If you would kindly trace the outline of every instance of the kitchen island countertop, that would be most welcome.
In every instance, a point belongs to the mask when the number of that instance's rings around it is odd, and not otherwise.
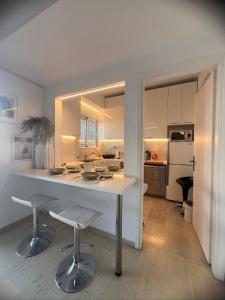
[[[131,187],[136,183],[136,178],[132,177],[125,176],[122,172],[115,172],[112,179],[107,179],[103,181],[84,181],[81,177],[80,173],[63,174],[57,175],[49,175],[48,170],[40,169],[26,169],[22,170],[18,170],[13,174],[18,175],[25,177],[47,181],[55,183],[59,183],[76,187],[93,190],[105,192],[122,195]]]

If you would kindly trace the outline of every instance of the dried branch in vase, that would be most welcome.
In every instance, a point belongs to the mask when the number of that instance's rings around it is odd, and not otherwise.
[[[24,133],[29,132],[27,131],[32,131],[34,143],[38,144],[39,143],[45,143],[51,139],[54,134],[54,126],[53,124],[48,118],[44,117],[31,117],[31,115],[28,119],[23,121],[21,127],[21,132]]]

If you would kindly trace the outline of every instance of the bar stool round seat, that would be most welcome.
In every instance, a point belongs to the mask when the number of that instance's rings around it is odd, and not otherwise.
[[[47,228],[48,226],[43,224],[40,228],[38,219],[39,210],[47,203],[54,200],[58,200],[57,198],[42,194],[37,194],[27,197],[23,197],[13,196],[11,197],[13,201],[18,203],[33,208],[33,233],[26,238],[22,241],[20,243],[17,248],[17,255],[24,257],[29,257],[34,256],[42,252],[48,248],[51,243],[53,239],[52,235],[48,232],[40,232],[41,228]]]
[[[75,205],[60,212],[56,213],[50,210],[49,212],[51,216],[71,226],[73,226],[74,230],[74,244],[65,247],[61,250],[65,250],[73,246],[73,253],[64,259],[59,265],[57,269],[56,274],[55,281],[58,287],[65,292],[70,293],[78,292],[86,287],[90,283],[93,278],[95,274],[95,264],[94,260],[92,256],[86,253],[80,253],[80,231],[86,228],[98,217],[103,214],[97,211],[88,209],[81,206]]]

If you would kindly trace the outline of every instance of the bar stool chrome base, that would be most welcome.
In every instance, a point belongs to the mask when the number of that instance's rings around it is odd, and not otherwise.
[[[24,257],[31,257],[41,253],[42,252],[47,249],[53,240],[53,238],[51,234],[47,233],[40,233],[36,236],[38,237],[33,237],[35,236],[31,235],[21,242],[17,248],[17,255]]]
[[[95,274],[95,269],[96,269],[94,260],[91,255],[85,253],[81,253],[78,264],[72,255],[66,257],[60,264],[57,269],[55,281],[58,287],[65,292],[70,293],[78,292],[84,288],[90,283],[93,278]]]

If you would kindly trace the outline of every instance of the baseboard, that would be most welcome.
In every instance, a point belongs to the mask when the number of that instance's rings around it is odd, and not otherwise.
[[[103,230],[92,227],[90,227],[91,230],[99,234],[101,234],[101,235],[111,239],[114,240],[116,239],[115,235],[112,234],[108,232],[104,231]],[[131,247],[135,248],[135,242],[128,240],[123,238],[122,241],[123,239],[123,243]]]
[[[32,219],[32,215],[29,215],[12,223],[0,229],[0,234],[13,228],[14,228],[22,223]],[[115,235],[112,234],[108,232],[104,231],[103,230],[92,227],[90,227],[90,229],[97,233],[102,235],[108,238],[115,240]],[[129,240],[123,238],[123,243],[129,246],[134,247],[135,247],[135,243]]]

